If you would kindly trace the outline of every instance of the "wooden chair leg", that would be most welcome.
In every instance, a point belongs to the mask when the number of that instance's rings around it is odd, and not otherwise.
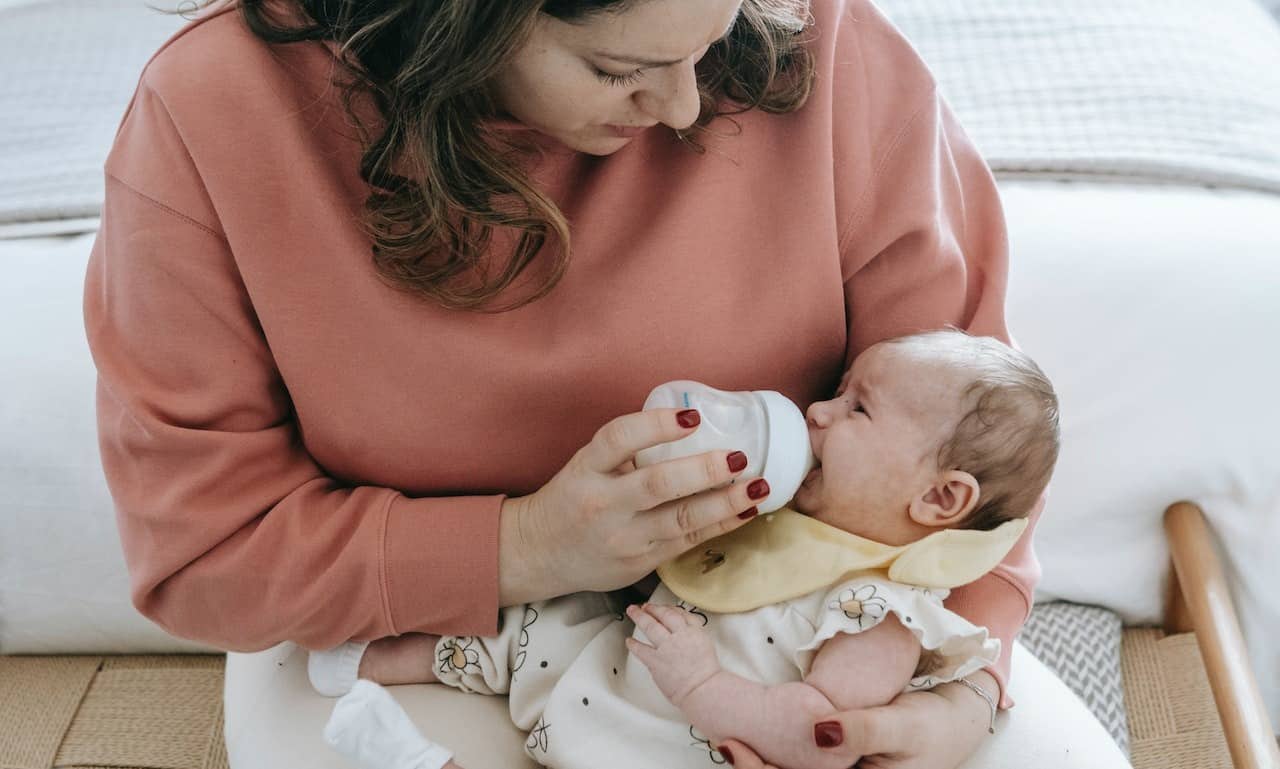
[[[1238,769],[1280,769],[1280,754],[1267,712],[1254,677],[1225,576],[1215,550],[1210,530],[1199,507],[1189,502],[1178,502],[1166,509],[1164,518],[1175,574],[1172,599],[1166,621],[1169,629],[1178,630],[1189,621],[1196,635],[1234,765]]]

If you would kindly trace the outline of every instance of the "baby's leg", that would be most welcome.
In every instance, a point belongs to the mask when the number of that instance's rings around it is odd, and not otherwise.
[[[439,680],[434,672],[435,662],[435,650],[440,636],[421,633],[407,633],[402,635],[383,638],[370,643],[362,656],[358,670],[358,677],[384,685],[392,685],[422,683],[433,683]]]
[[[579,653],[603,628],[621,619],[613,614],[603,595],[596,593],[577,593],[524,606],[506,608],[501,614],[499,634],[493,637],[445,636],[436,643],[434,673],[440,681],[465,691],[489,694],[507,694],[512,721],[519,729],[530,730],[540,718],[551,690]]]
[[[437,681],[474,693],[508,694],[512,721],[526,731],[538,721],[556,681],[580,652],[603,628],[617,621],[601,594],[584,593],[502,610],[498,635],[489,637],[408,634],[371,643],[361,661],[361,680],[336,705],[324,735],[330,746],[366,769],[459,769],[446,750],[426,739],[391,695],[370,680],[389,684]],[[432,724],[423,724],[423,730],[431,734]]]
[[[409,633],[398,636],[386,637],[370,642],[347,642],[330,649],[309,652],[307,670],[309,679],[316,691],[324,696],[337,697],[349,692],[356,680],[363,679],[386,685],[436,682],[433,666],[437,636],[419,633]]]

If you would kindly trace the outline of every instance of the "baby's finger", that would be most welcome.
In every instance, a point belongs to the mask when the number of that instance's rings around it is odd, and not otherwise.
[[[671,633],[656,617],[634,604],[626,608],[627,616],[631,618],[637,627],[654,646],[660,645],[670,637]]]
[[[625,638],[625,645],[629,652],[639,659],[648,668],[653,654],[657,651],[653,647],[649,645],[632,638]]]
[[[667,629],[673,633],[690,625],[688,621],[689,613],[680,608],[668,605],[645,604],[647,611],[655,616]]]

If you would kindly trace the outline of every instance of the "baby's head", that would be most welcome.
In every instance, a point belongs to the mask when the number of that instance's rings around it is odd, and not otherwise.
[[[855,534],[892,545],[908,544],[942,528],[992,529],[1010,519],[1026,517],[1048,484],[1059,452],[1058,401],[1052,385],[1032,359],[994,339],[946,329],[879,342],[859,355],[845,375],[834,399],[813,403],[806,412],[811,442],[820,466],[808,476],[790,504],[796,510]]]

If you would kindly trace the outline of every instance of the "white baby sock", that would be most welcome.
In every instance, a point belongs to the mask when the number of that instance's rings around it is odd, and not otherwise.
[[[353,642],[344,643],[327,650],[309,652],[307,669],[310,682],[317,692],[327,697],[339,697],[349,692],[356,681],[359,665],[369,642]]]
[[[452,759],[451,751],[426,739],[417,729],[399,703],[382,687],[370,681],[362,679],[356,682],[350,692],[339,699],[324,730],[324,738],[329,745],[363,769],[440,769]]]

